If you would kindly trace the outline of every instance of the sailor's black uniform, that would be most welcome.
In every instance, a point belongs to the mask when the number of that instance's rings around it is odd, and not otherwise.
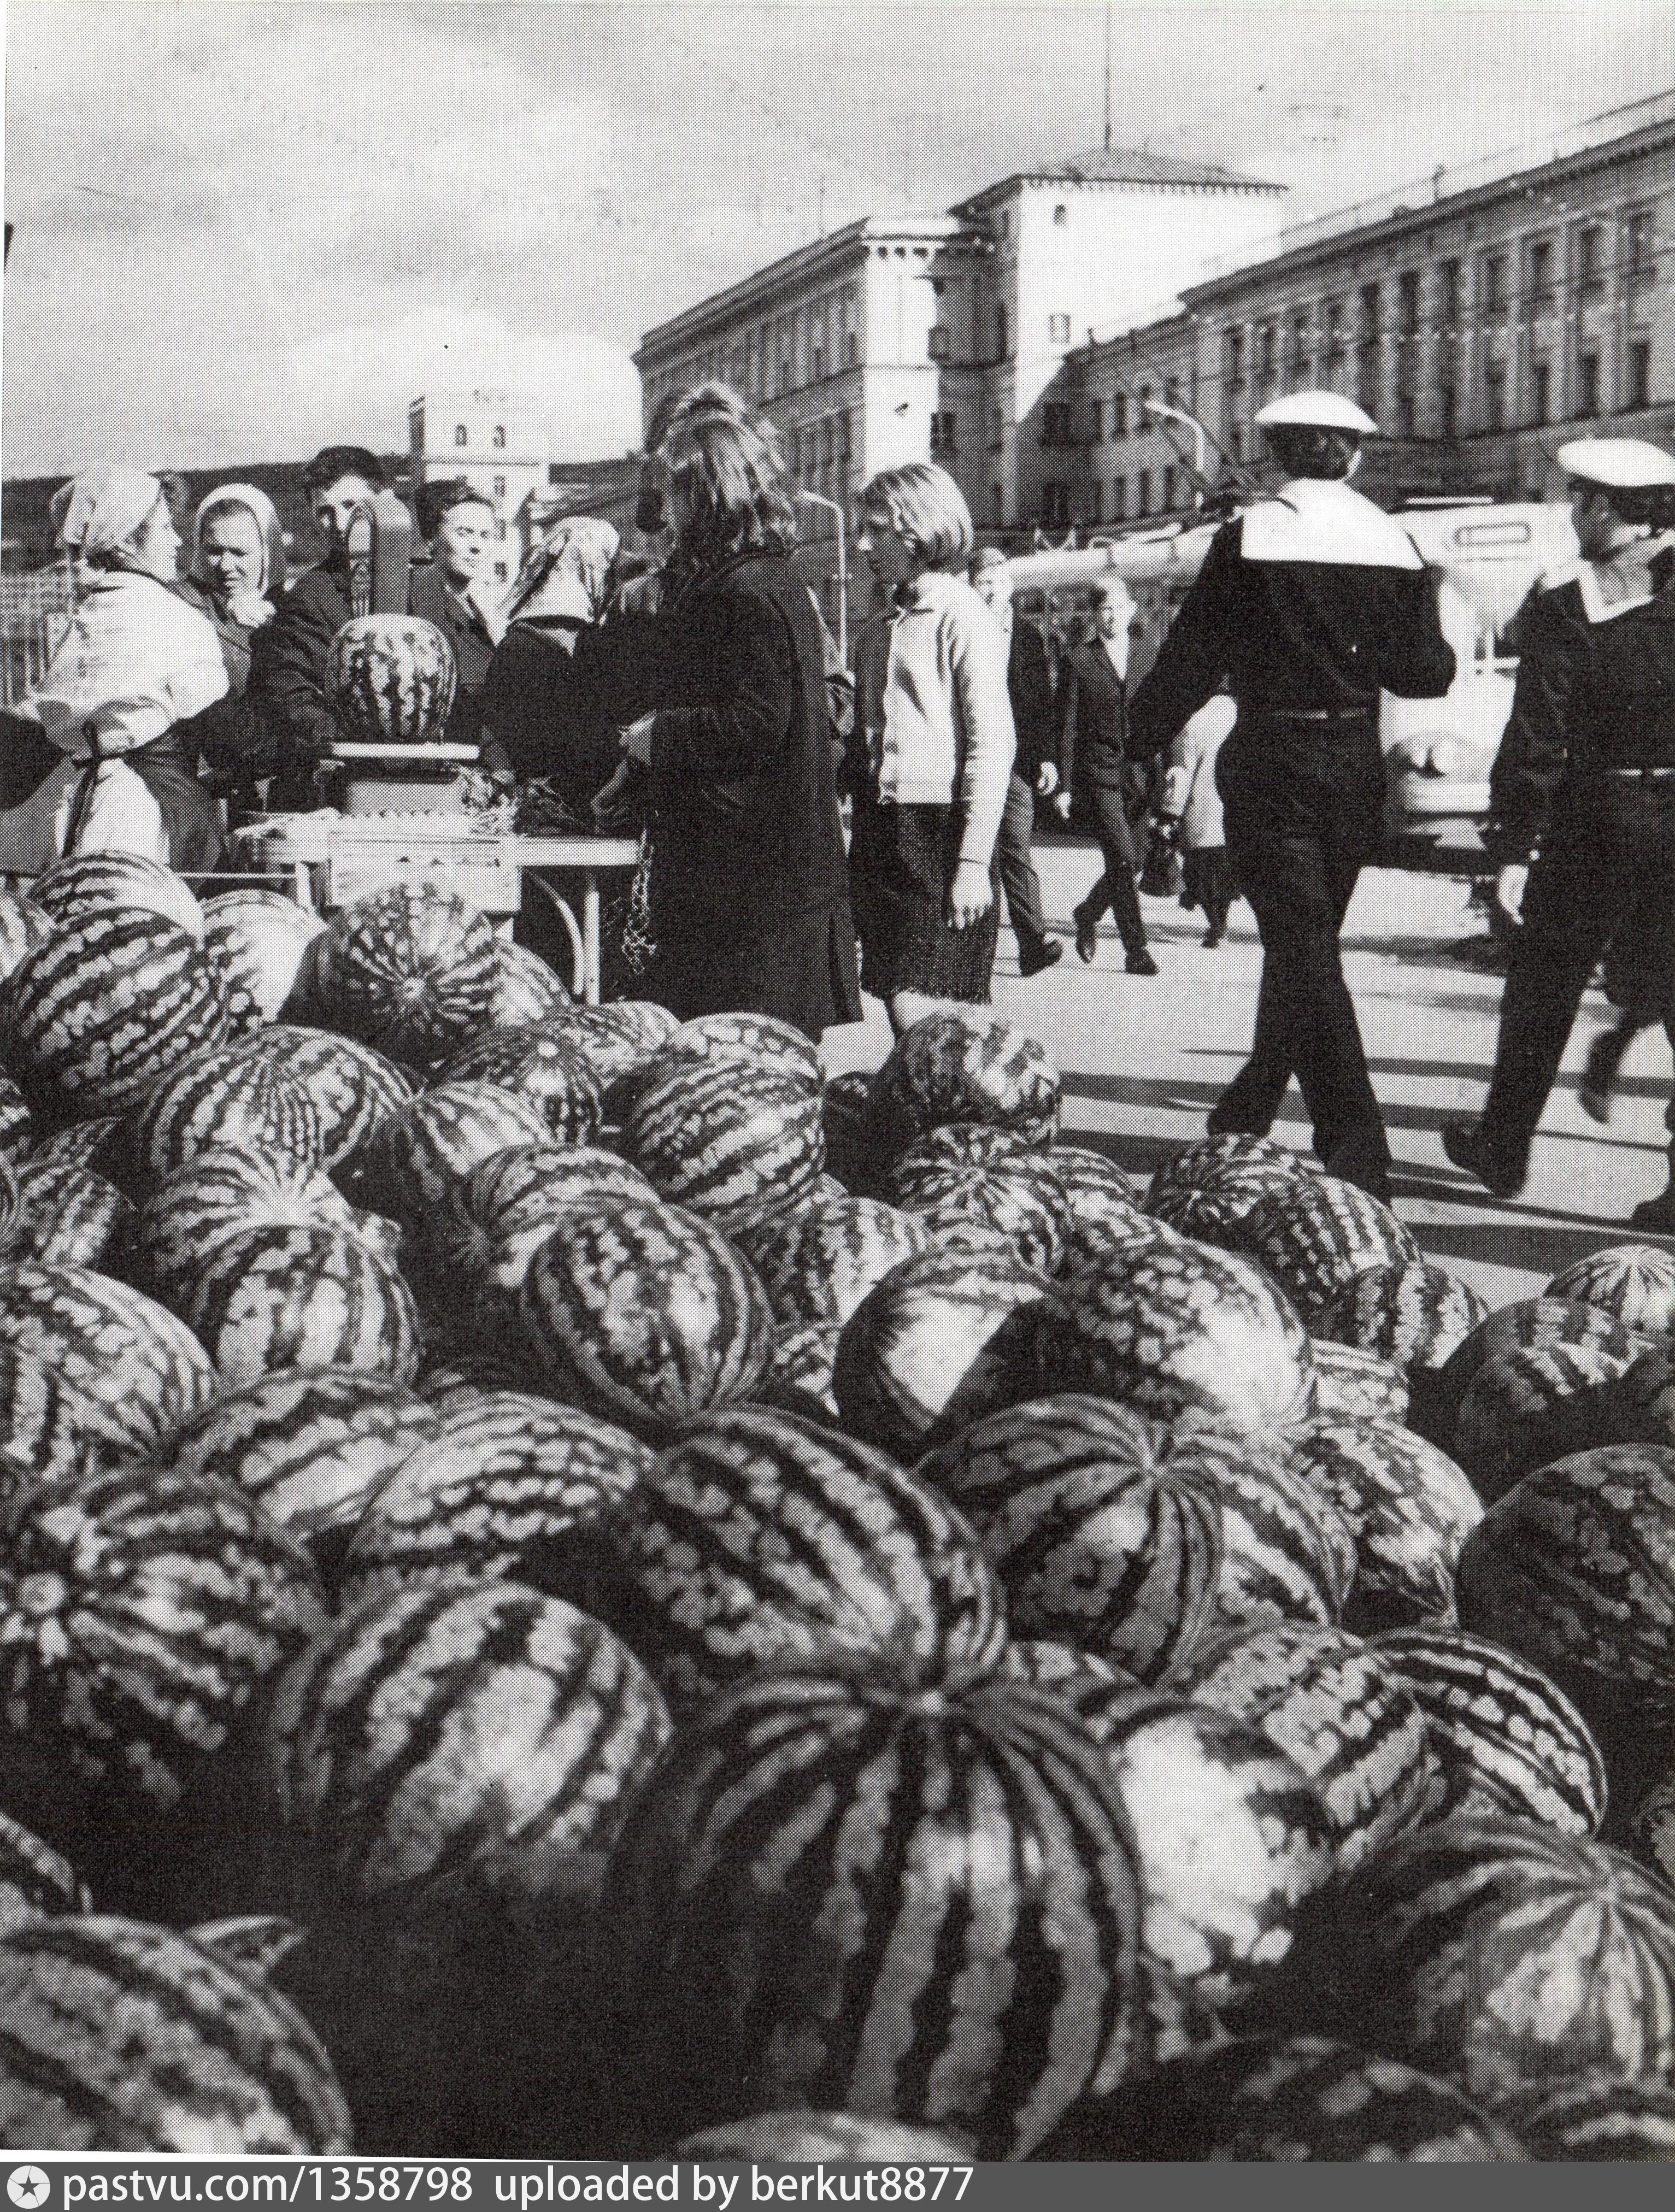
[[[1386,787],[1378,721],[1380,690],[1415,698],[1442,696],[1454,678],[1455,658],[1439,626],[1434,583],[1401,526],[1342,483],[1300,480],[1220,531],[1159,659],[1131,702],[1131,750],[1140,757],[1159,750],[1227,679],[1239,706],[1238,721],[1217,762],[1230,864],[1256,915],[1265,954],[1252,1057],[1211,1115],[1212,1130],[1268,1131],[1294,1070],[1313,1124],[1315,1148],[1330,1170],[1387,1198],[1389,1152],[1339,955],[1338,935],[1360,869],[1376,851]]]

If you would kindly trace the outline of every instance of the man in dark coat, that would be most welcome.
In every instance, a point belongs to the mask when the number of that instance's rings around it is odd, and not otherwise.
[[[1380,689],[1407,697],[1444,696],[1455,674],[1454,656],[1439,626],[1435,581],[1400,525],[1349,489],[1361,438],[1377,428],[1359,408],[1332,392],[1304,392],[1273,403],[1257,416],[1288,481],[1219,532],[1158,659],[1133,701],[1130,738],[1136,756],[1156,755],[1226,680],[1238,704],[1238,721],[1216,764],[1230,862],[1256,915],[1265,954],[1252,1057],[1210,1116],[1211,1132],[1268,1132],[1294,1070],[1313,1124],[1315,1147],[1329,1170],[1388,1200],[1390,1153],[1341,962],[1338,935],[1360,870],[1377,851],[1386,786],[1378,720]]]
[[[419,488],[415,502],[419,536],[429,550],[429,559],[415,562],[409,578],[409,613],[432,622],[448,638],[457,669],[455,695],[444,733],[448,743],[478,744],[482,730],[481,698],[496,641],[475,592],[496,520],[492,504],[464,478],[428,483]]]
[[[1583,440],[1561,447],[1582,559],[1575,577],[1538,595],[1524,619],[1514,708],[1492,775],[1489,853],[1497,865],[1496,902],[1514,924],[1494,1074],[1481,1120],[1444,1129],[1445,1152],[1499,1197],[1516,1195],[1526,1176],[1530,1148],[1587,985],[1603,954],[1636,971],[1634,996],[1650,1018],[1661,1019],[1675,1047],[1675,589],[1669,552],[1675,519],[1675,458],[1640,440]],[[1671,1104],[1671,1188],[1634,1209],[1634,1226],[1675,1234],[1675,1104]]]
[[[337,446],[322,448],[304,472],[304,486],[327,550],[325,559],[298,577],[282,599],[273,619],[253,635],[248,692],[259,736],[257,772],[272,775],[267,803],[274,811],[307,811],[320,804],[314,772],[337,734],[324,683],[327,653],[336,632],[351,617],[350,587],[344,536],[355,509],[384,487],[383,471],[375,456],[362,447]]]
[[[969,580],[1009,635],[1008,685],[1016,734],[1016,750],[996,849],[996,862],[1018,949],[1020,975],[1027,979],[1053,965],[1062,957],[1062,942],[1046,935],[1039,885],[1031,859],[1036,792],[1049,797],[1057,786],[1054,691],[1045,641],[1035,626],[1015,617],[1012,604],[1012,584],[1004,554],[996,548],[983,548],[972,557]]]
[[[1136,888],[1136,859],[1127,809],[1133,776],[1129,745],[1126,675],[1133,602],[1124,586],[1116,582],[1097,586],[1093,595],[1093,636],[1067,651],[1062,678],[1057,775],[1062,791],[1069,794],[1070,819],[1084,822],[1099,840],[1103,871],[1074,915],[1078,956],[1087,963],[1096,957],[1098,921],[1107,908],[1112,913],[1125,951],[1127,973],[1150,977],[1160,972],[1148,946]]]

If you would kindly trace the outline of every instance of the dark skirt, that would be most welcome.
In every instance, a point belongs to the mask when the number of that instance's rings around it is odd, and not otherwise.
[[[1231,865],[1225,845],[1186,850],[1182,855],[1184,879],[1180,902],[1184,908],[1197,908],[1212,917],[1219,906],[1223,915],[1233,896]]]
[[[674,916],[661,916],[649,994],[684,1021],[719,1012],[749,1012],[771,1016],[798,1028],[817,1042],[825,1029],[862,1019],[853,921],[846,906],[838,905],[790,920],[767,937],[716,944],[683,929]]]
[[[851,895],[862,949],[864,988],[886,1000],[905,990],[948,1000],[987,1005],[999,926],[999,886],[993,864],[990,872],[995,896],[988,910],[971,927],[955,931],[946,920],[948,893],[958,863],[964,824],[963,811],[951,805],[881,805],[863,794],[856,798],[850,858]]]

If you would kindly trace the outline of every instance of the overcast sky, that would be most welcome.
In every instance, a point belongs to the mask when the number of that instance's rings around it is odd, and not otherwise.
[[[515,383],[545,396],[559,457],[621,452],[637,434],[637,383],[628,358],[642,329],[827,228],[868,213],[939,208],[1016,167],[1099,143],[1104,11],[1099,0],[1025,8],[972,0],[729,6],[402,0],[11,0],[6,11],[5,215],[17,228],[4,288],[3,469],[8,476],[66,471],[94,457],[201,467],[302,453],[330,436],[405,447],[406,401],[429,383]],[[1294,213],[1310,213],[1552,131],[1675,82],[1675,17],[1666,0],[1113,0],[1113,140],[1220,162],[1291,185]]]

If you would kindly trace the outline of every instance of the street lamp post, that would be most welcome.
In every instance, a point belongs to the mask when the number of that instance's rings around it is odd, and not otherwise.
[[[830,511],[836,519],[838,553],[838,648],[844,667],[848,665],[846,532],[844,507],[840,503],[806,489],[799,489],[798,497],[801,501]]]

